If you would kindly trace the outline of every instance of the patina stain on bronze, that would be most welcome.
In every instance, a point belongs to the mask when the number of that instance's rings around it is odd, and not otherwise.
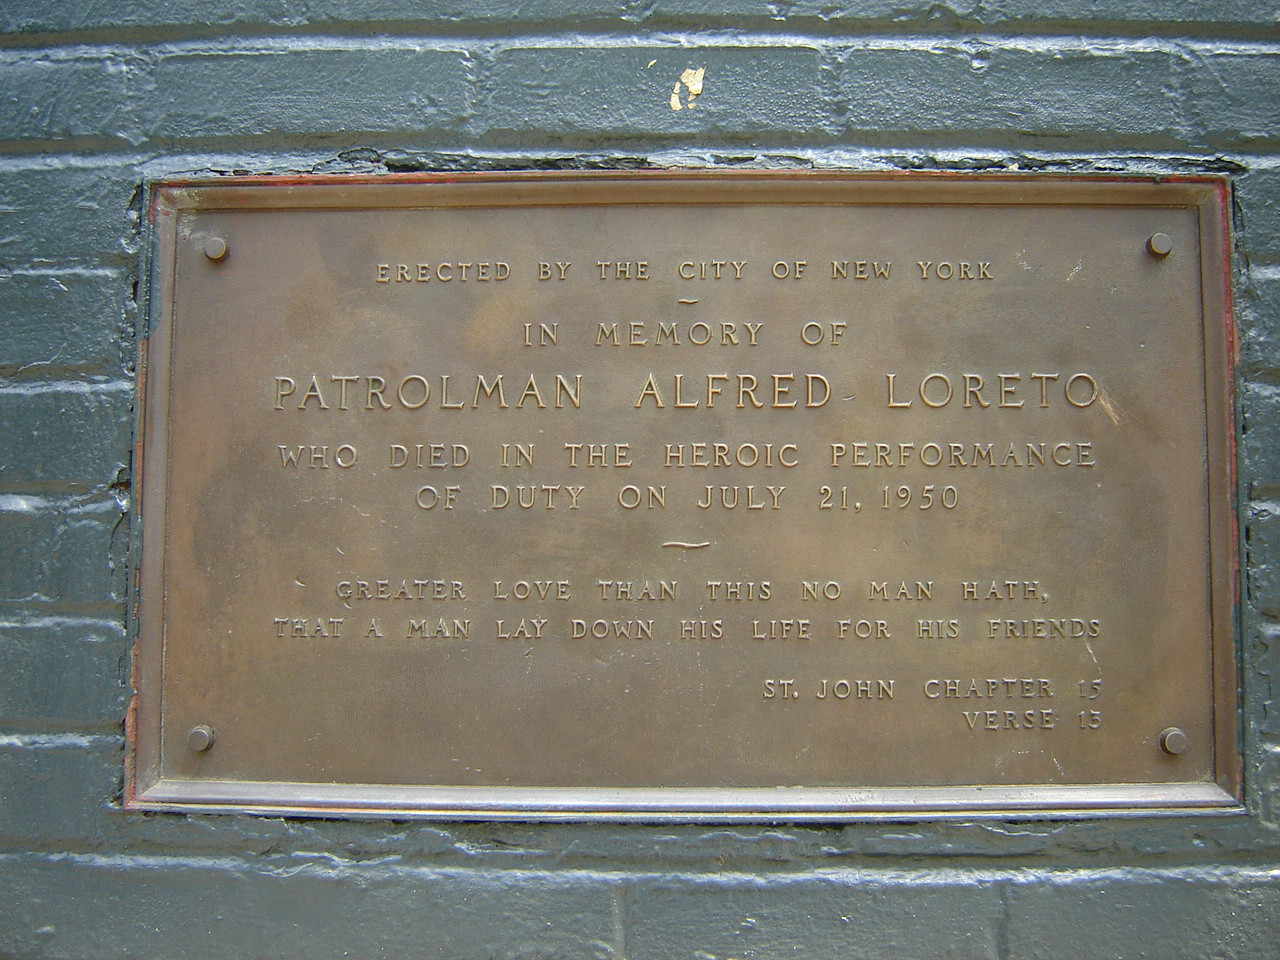
[[[140,624],[130,806],[469,817],[831,818],[910,813],[1182,809],[1236,804],[1229,309],[1222,182],[671,173],[164,184],[153,193],[154,262],[142,432]]]

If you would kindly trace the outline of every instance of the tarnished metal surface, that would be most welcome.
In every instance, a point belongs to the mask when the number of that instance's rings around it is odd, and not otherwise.
[[[1098,809],[1231,805],[1236,795],[1231,595],[1229,338],[1221,184],[1042,179],[558,175],[163,187],[155,196],[156,260],[144,430],[142,606],[132,805],[469,816],[854,816],[879,811]]]

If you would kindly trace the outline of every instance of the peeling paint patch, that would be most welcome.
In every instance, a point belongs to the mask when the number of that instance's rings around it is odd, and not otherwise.
[[[682,109],[692,109],[695,105],[697,97],[702,94],[705,68],[700,68],[696,70],[689,68],[683,72],[673,88],[670,99],[670,106],[673,111],[678,111]],[[687,91],[687,96],[682,103],[682,85]]]
[[[33,514],[48,506],[48,501],[40,497],[8,494],[10,495],[0,495],[0,512],[28,513]]]

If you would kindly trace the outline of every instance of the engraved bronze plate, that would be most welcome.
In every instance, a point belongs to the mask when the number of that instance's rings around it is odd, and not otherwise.
[[[667,173],[247,181],[159,187],[141,456],[143,536],[131,806],[438,817],[824,818],[913,813],[1204,808],[1238,803],[1234,714],[1231,348],[1224,183],[1051,178]]]

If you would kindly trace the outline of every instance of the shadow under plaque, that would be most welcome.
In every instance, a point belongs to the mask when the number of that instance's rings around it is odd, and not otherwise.
[[[1233,808],[1240,792],[1234,714],[1231,349],[1225,183],[1205,180],[672,172],[234,180],[160,185],[153,191],[152,308],[141,425],[141,601],[128,806],[141,809],[252,810],[358,816],[717,819]]]

